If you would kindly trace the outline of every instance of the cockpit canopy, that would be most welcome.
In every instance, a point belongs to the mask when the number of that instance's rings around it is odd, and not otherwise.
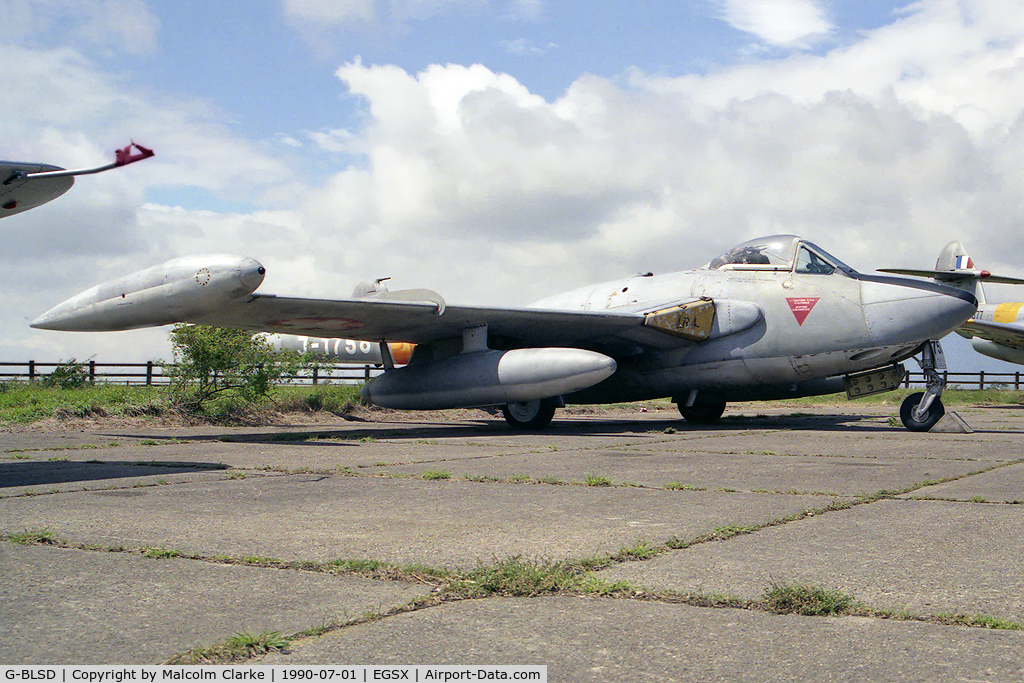
[[[797,236],[784,234],[758,238],[743,243],[712,260],[703,269],[720,270],[745,270],[793,272],[803,274],[815,274],[830,275],[836,273],[848,276],[857,272],[812,243],[804,240]]]

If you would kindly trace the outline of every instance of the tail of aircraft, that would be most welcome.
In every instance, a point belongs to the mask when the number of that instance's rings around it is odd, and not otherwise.
[[[982,281],[992,278],[989,271],[977,269],[972,259],[958,240],[952,240],[941,250],[936,262],[935,271],[935,279],[946,284],[970,291],[978,300],[979,304],[986,303]]]
[[[1008,277],[992,275],[989,271],[978,269],[962,244],[955,240],[948,243],[940,252],[934,270],[892,269],[879,269],[879,271],[898,274],[932,278],[941,283],[969,291],[975,296],[980,304],[987,304],[982,283],[987,282],[1002,284],[1024,284],[1024,280]]]

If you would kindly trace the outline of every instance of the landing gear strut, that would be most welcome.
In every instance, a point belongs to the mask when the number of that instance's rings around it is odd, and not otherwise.
[[[904,426],[911,431],[928,431],[945,415],[945,409],[940,399],[946,383],[936,369],[938,367],[945,367],[943,354],[938,341],[928,341],[923,348],[921,358],[918,362],[925,376],[926,390],[908,396],[901,405],[900,414]]]

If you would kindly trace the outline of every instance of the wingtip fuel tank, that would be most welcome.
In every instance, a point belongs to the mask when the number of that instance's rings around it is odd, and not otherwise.
[[[32,321],[32,328],[67,331],[107,331],[126,330],[175,323],[248,296],[258,288],[265,276],[265,268],[255,259],[228,255],[199,255],[178,258],[93,287],[59,304]]]

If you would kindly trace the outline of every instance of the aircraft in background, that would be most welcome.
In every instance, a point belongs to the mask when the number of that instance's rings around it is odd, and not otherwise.
[[[10,216],[40,206],[57,198],[69,190],[74,183],[74,176],[92,174],[128,165],[156,155],[152,150],[132,142],[128,146],[115,151],[115,161],[93,168],[70,170],[47,164],[0,161],[0,218]]]
[[[729,401],[773,400],[846,391],[851,398],[896,388],[906,372],[900,362],[917,355],[927,378],[927,390],[908,397],[901,408],[902,421],[911,430],[928,430],[945,414],[940,397],[945,384],[935,368],[941,338],[974,316],[978,302],[972,293],[930,281],[859,273],[814,244],[794,235],[776,235],[744,242],[696,270],[662,275],[647,273],[558,295],[524,308],[451,306],[430,289],[389,291],[380,283],[358,287],[352,298],[334,300],[288,297],[256,293],[267,272],[255,259],[222,255],[187,256],[93,287],[52,308],[31,323],[34,328],[73,331],[113,331],[185,322],[264,332],[325,337],[336,336],[379,343],[385,372],[364,385],[360,394],[371,403],[398,409],[435,409],[500,405],[506,420],[515,428],[546,427],[558,407],[570,403],[624,402],[670,397],[686,420],[699,424],[717,421]],[[396,368],[385,341],[417,344],[409,364]]]
[[[960,242],[954,240],[947,244],[940,253],[934,270],[892,269],[878,269],[883,272],[931,278],[937,282],[961,288],[975,295],[979,302],[976,315],[955,330],[960,335],[971,340],[972,346],[979,354],[1000,360],[1024,365],[1024,302],[988,303],[984,292],[983,283],[1003,284],[1024,284],[1022,279],[992,275],[989,271],[977,269],[973,261]]]
[[[321,338],[301,335],[279,334],[268,334],[265,339],[275,349],[285,351],[293,351],[300,354],[306,354],[332,362],[383,366],[384,362],[379,344],[370,341],[341,338]],[[409,362],[414,348],[413,344],[398,342],[388,343],[390,355],[395,365],[404,365]]]

